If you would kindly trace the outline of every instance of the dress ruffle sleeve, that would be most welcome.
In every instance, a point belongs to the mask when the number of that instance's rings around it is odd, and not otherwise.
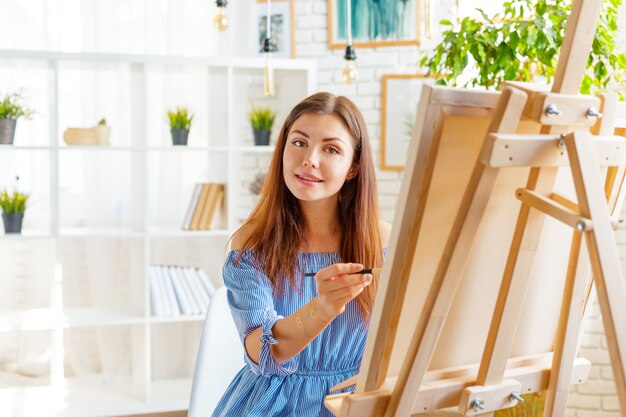
[[[251,332],[260,327],[263,329],[260,338],[262,346],[258,365],[245,353],[245,360],[250,366],[254,373],[266,376],[276,375],[285,376],[292,374],[298,369],[297,357],[291,359],[283,364],[278,363],[271,354],[270,346],[279,342],[274,338],[272,329],[277,322],[285,317],[276,313],[272,296],[272,290],[269,280],[255,267],[249,254],[244,253],[240,261],[235,262],[240,251],[231,251],[229,254],[222,270],[224,282],[227,288],[227,299],[234,321],[239,333],[245,351],[245,339]]]

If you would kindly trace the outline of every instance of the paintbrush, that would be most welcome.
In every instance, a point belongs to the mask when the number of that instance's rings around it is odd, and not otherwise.
[[[353,273],[356,274],[371,274],[380,273],[382,270],[382,268],[373,268],[371,269],[364,269],[360,271]],[[309,273],[305,273],[305,277],[311,277],[315,276],[317,272],[307,272]]]

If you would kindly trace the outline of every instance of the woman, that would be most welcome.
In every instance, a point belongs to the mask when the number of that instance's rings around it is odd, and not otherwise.
[[[213,416],[331,416],[322,404],[331,387],[357,373],[364,349],[369,318],[378,282],[371,274],[358,274],[364,268],[381,267],[390,226],[378,220],[376,181],[368,134],[362,115],[349,99],[319,92],[297,104],[284,122],[257,207],[239,230],[234,234],[223,272],[230,308],[244,345],[246,365],[236,376],[217,406]],[[308,272],[316,272],[315,277],[305,277]]]

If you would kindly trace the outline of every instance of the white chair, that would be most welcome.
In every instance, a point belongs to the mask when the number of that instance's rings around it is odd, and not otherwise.
[[[238,333],[229,310],[226,294],[226,287],[219,287],[212,296],[204,323],[193,380],[188,417],[209,417],[216,405],[237,372],[244,366],[243,351]]]

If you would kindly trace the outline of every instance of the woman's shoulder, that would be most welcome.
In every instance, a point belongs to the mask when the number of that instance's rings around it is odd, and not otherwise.
[[[391,224],[380,219],[379,223],[379,227],[382,247],[384,248],[388,247],[392,226]]]
[[[244,225],[239,228],[231,237],[230,242],[230,251],[238,251],[243,249],[245,243],[252,231],[250,226]]]

